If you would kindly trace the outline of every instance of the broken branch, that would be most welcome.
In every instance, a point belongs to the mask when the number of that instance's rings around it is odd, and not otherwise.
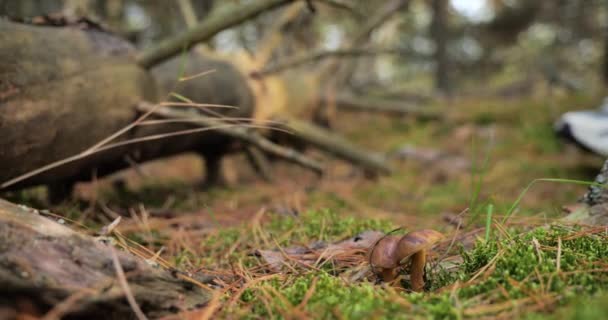
[[[266,182],[272,182],[273,178],[272,171],[270,165],[266,156],[262,151],[255,147],[249,146],[245,148],[245,150],[247,157],[253,168]]]
[[[337,108],[344,110],[367,112],[374,112],[404,115],[416,115],[425,118],[433,119],[440,118],[440,114],[435,109],[431,109],[427,107],[422,107],[410,105],[407,104],[394,99],[381,99],[356,96],[347,94],[343,94],[333,98],[329,102],[327,98],[321,98],[321,103],[334,103]]]
[[[322,166],[316,161],[294,150],[280,146],[274,143],[255,132],[250,131],[243,127],[237,126],[228,127],[225,122],[218,118],[206,117],[190,112],[163,107],[155,108],[155,105],[144,102],[138,105],[138,110],[142,112],[147,112],[153,109],[153,114],[160,117],[171,119],[182,119],[189,120],[192,124],[212,128],[217,127],[216,131],[225,135],[255,146],[266,153],[271,154],[310,169],[321,175],[323,171]]]
[[[316,2],[322,3],[330,7],[346,11],[358,18],[363,18],[366,16],[361,12],[354,6],[350,3],[344,2],[346,1],[334,0],[316,0]]]
[[[148,69],[159,63],[164,61],[173,56],[192,47],[194,44],[208,40],[218,33],[256,17],[265,12],[294,1],[295,0],[258,0],[245,5],[231,6],[212,15],[189,30],[173,38],[163,41],[157,45],[140,53],[136,57],[136,62],[144,68]]]
[[[315,62],[332,57],[354,57],[387,54],[398,54],[402,51],[395,49],[340,49],[336,50],[324,50],[294,57],[289,58],[282,62],[265,68],[259,71],[252,73],[252,76],[260,77],[272,74],[303,65],[307,63]]]
[[[321,150],[375,173],[390,174],[392,169],[381,156],[372,152],[362,149],[358,146],[356,146],[341,136],[335,133],[309,122],[300,120],[293,118],[282,118],[278,120],[287,131],[292,131],[296,137],[313,146]]]

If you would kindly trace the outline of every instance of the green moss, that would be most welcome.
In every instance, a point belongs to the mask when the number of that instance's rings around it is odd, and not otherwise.
[[[390,224],[385,221],[373,219],[356,219],[353,217],[346,217],[338,215],[335,211],[327,210],[315,210],[306,212],[298,216],[276,217],[264,226],[269,233],[278,236],[286,232],[292,232],[295,234],[288,240],[297,242],[309,241],[312,239],[324,241],[345,237],[349,237],[366,230],[386,230],[390,228]]]
[[[297,216],[291,216],[267,213],[271,218],[259,227],[248,225],[221,229],[207,236],[201,241],[199,250],[201,263],[208,267],[227,267],[229,263],[236,262],[241,263],[246,267],[253,267],[258,265],[260,261],[250,254],[255,249],[273,249],[277,244],[282,247],[307,245],[320,241],[334,241],[351,237],[365,230],[378,230],[387,232],[395,227],[387,220],[369,219],[357,219],[353,217],[345,217],[330,209],[307,211]],[[330,271],[331,267],[328,263],[324,268]],[[230,255],[225,254],[231,249]]]
[[[288,314],[296,305],[300,304],[311,287],[313,282],[316,282],[314,291],[306,304],[305,309],[308,313],[319,319],[325,319],[341,317],[347,319],[393,319],[408,318],[407,314],[403,312],[403,303],[399,303],[390,299],[391,293],[377,288],[372,283],[349,284],[339,278],[323,273],[312,273],[301,277],[286,285],[281,281],[277,280],[269,281],[249,291],[241,297],[244,303],[252,303],[252,318],[282,318],[280,315]],[[269,311],[257,297],[268,287],[272,287],[285,298],[286,302],[276,302],[282,299],[274,299],[270,309],[274,316],[272,317]],[[405,300],[402,296],[396,299]]]
[[[463,261],[456,272],[440,271],[429,276],[432,288],[439,288],[453,283],[458,280],[462,283],[468,282],[480,272],[488,271],[467,285],[436,293],[416,294],[395,291],[365,281],[350,283],[329,273],[316,271],[298,275],[286,275],[265,281],[247,289],[240,299],[241,309],[232,309],[225,312],[235,312],[245,318],[282,318],[300,304],[315,281],[315,287],[303,310],[317,318],[380,319],[409,319],[414,318],[457,319],[463,316],[492,316],[497,312],[477,313],[485,304],[499,304],[504,301],[515,301],[534,295],[539,299],[546,295],[555,295],[559,304],[570,301],[576,296],[593,294],[608,288],[608,272],[589,272],[608,260],[608,245],[607,236],[603,234],[583,234],[580,228],[553,226],[549,228],[539,228],[518,235],[515,230],[510,230],[510,236],[503,239],[479,242],[472,251],[462,253]],[[337,224],[326,224],[327,234],[342,234],[346,230]],[[562,239],[560,265],[560,272],[557,271],[557,253],[558,239]],[[591,311],[577,309],[572,313],[579,317],[585,315]],[[592,314],[597,315],[605,310],[597,307]],[[533,243],[534,238],[540,245],[538,251]],[[279,229],[295,226],[283,224]],[[329,218],[328,222],[337,222]]]
[[[569,319],[576,320],[599,319],[608,319],[608,304],[605,303],[608,301],[608,292],[602,292],[592,296],[586,296],[574,298],[569,305],[559,308],[554,314],[541,314],[537,313],[529,315],[526,319],[533,320],[548,320]]]
[[[356,219],[351,216],[342,216],[332,210],[325,209],[321,210],[313,210],[307,211],[297,216],[273,215],[269,222],[265,223],[263,228],[265,232],[272,236],[277,238],[286,233],[291,233],[290,239],[285,239],[278,244],[282,245],[292,243],[309,243],[313,241],[333,241],[339,239],[353,236],[365,230],[374,230],[389,231],[394,227],[391,223],[385,220],[371,219]],[[223,235],[227,233],[236,236],[238,229],[229,229],[221,232],[221,238],[228,241],[235,240]]]

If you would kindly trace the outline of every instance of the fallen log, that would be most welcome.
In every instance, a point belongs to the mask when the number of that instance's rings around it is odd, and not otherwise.
[[[105,33],[93,30],[85,31],[68,28],[37,27],[0,20],[0,89],[2,93],[0,101],[0,151],[0,180],[4,181],[49,163],[78,153],[123,127],[136,118],[136,114],[132,106],[142,100],[155,101],[157,94],[154,80],[144,71],[132,63],[129,56],[135,52],[129,45]],[[92,165],[107,158],[115,161],[124,150],[117,150],[113,153],[71,164],[37,176],[19,185],[23,186],[48,183],[64,178],[76,176]]]
[[[37,27],[0,20],[0,116],[0,181],[4,182],[56,161],[77,155],[129,125],[140,115],[136,107],[142,101],[156,102],[161,94],[166,95],[169,78],[174,77],[176,84],[178,76],[162,72],[179,63],[180,57],[161,65],[154,71],[164,88],[159,90],[153,77],[134,63],[133,56],[135,52],[126,42],[100,31],[69,28]],[[145,161],[188,151],[197,151],[203,155],[220,154],[230,147],[230,141],[215,134],[197,133],[189,135],[117,147],[83,157],[28,178],[9,184],[4,183],[0,188],[18,188],[61,181],[70,182],[91,179],[93,170],[99,177],[130,166],[125,159],[127,155],[135,161]],[[237,116],[251,115],[254,105],[251,90],[237,69],[226,61],[202,56],[189,55],[186,60],[192,68],[201,71],[215,70],[214,74],[179,83],[174,92],[196,92],[195,99],[205,102],[237,106]],[[164,134],[189,128],[183,123],[133,127],[111,141],[117,143],[152,135]],[[219,90],[228,87],[232,90]]]
[[[155,267],[140,258],[119,250],[92,237],[84,235],[39,214],[33,209],[13,204],[0,199],[0,306],[19,313],[30,313],[34,316],[40,316],[50,312],[57,318],[102,319],[126,319],[135,318],[133,310],[127,302],[124,288],[117,275],[118,267],[124,271],[130,293],[143,313],[150,318],[156,318],[202,307],[210,298],[210,292],[200,287],[200,282],[178,272]],[[28,304],[28,310],[13,310]]]
[[[176,97],[194,102],[236,106],[224,112],[204,111],[220,117],[238,121],[252,117],[257,125],[273,117],[290,118],[304,141],[371,171],[389,172],[388,167],[382,160],[355,146],[337,135],[292,118],[305,114],[317,100],[317,91],[303,88],[313,82],[315,78],[292,81],[287,78],[267,77],[262,80],[249,78],[247,69],[225,59],[192,52],[162,63],[148,71],[137,65],[137,53],[128,43],[101,30],[64,27],[33,26],[0,20],[0,123],[0,189],[8,190],[43,184],[51,186],[51,198],[60,199],[68,195],[75,182],[103,176],[131,166],[133,162],[141,162],[190,151],[197,152],[206,158],[207,172],[213,177],[222,155],[235,148],[235,139],[320,172],[320,165],[295,151],[275,144],[248,130],[194,130],[189,121],[142,122],[140,104],[156,103],[164,97]],[[208,71],[215,71],[209,75],[185,77],[177,71],[183,65],[193,74]],[[223,119],[206,124],[224,126]]]
[[[139,161],[143,161],[192,150],[211,155],[206,163],[208,169],[217,169],[220,156],[229,145],[221,140],[211,146],[200,142],[200,134],[119,148],[80,157],[90,146],[127,127],[138,116],[133,106],[142,101],[157,102],[158,94],[153,78],[145,70],[156,66],[198,42],[206,40],[223,30],[294,0],[265,0],[243,7],[232,6],[197,25],[187,32],[139,54],[124,41],[97,30],[84,30],[69,28],[34,27],[0,20],[0,107],[0,134],[3,138],[0,142],[0,182],[0,189],[19,188],[41,184],[57,185],[49,190],[70,190],[75,181],[92,179],[92,171],[98,177],[127,167],[125,156]],[[227,70],[230,90],[240,94],[238,107],[243,111],[252,109],[249,89],[242,77],[234,77],[236,69],[229,62],[209,59],[213,69]],[[128,138],[179,130],[179,125],[165,125],[134,130],[124,130],[124,134],[114,137],[119,142]],[[26,173],[70,157],[75,160],[22,179]],[[222,92],[216,86],[211,88],[212,95],[201,100],[208,102]],[[162,75],[164,69],[161,64],[157,73]],[[229,104],[234,101],[228,100],[220,104]]]

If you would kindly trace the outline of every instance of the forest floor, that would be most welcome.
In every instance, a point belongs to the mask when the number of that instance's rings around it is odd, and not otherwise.
[[[565,215],[563,207],[576,203],[587,187],[570,183],[539,182],[526,189],[532,181],[541,177],[592,181],[604,160],[563,144],[553,135],[553,122],[563,111],[593,107],[597,101],[585,95],[553,98],[499,99],[481,98],[459,99],[437,106],[446,112],[443,120],[422,120],[384,115],[339,113],[335,129],[363,146],[389,155],[396,170],[393,175],[371,179],[341,161],[329,161],[329,173],[320,180],[307,171],[280,162],[274,165],[274,183],[261,182],[240,156],[229,157],[228,186],[203,190],[192,187],[202,178],[201,161],[191,154],[157,162],[103,180],[78,186],[77,193],[81,201],[61,204],[53,211],[93,231],[108,223],[117,211],[133,217],[122,221],[117,231],[146,248],[149,257],[160,251],[160,257],[180,270],[218,275],[218,281],[209,285],[214,297],[201,314],[242,318],[413,318],[511,317],[546,318],[600,318],[608,314],[605,302],[608,285],[608,235],[597,228],[562,226],[557,221]],[[445,242],[434,251],[427,272],[427,294],[417,294],[374,283],[374,276],[362,268],[368,263],[364,255],[354,253],[330,259],[299,260],[284,253],[294,247],[313,252],[319,241],[332,242],[350,238],[367,229],[388,232],[399,227],[406,231],[432,228],[446,234]],[[14,194],[10,200],[44,208],[40,189]],[[273,253],[279,264],[269,264],[268,255]],[[523,197],[516,210],[510,209],[522,193]],[[448,268],[436,261],[455,261]],[[487,228],[488,213],[493,221]]]

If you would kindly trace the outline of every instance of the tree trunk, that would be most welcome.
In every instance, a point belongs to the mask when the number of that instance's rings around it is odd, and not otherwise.
[[[601,74],[604,85],[604,89],[608,88],[608,25],[604,27],[603,34],[603,46],[602,69],[602,74]],[[604,14],[608,13],[608,1],[603,1],[604,3]],[[604,18],[607,20],[608,22],[608,19]]]
[[[449,2],[446,0],[432,0],[432,6],[433,16],[431,26],[431,36],[433,37],[435,44],[435,55],[434,53],[436,67],[435,68],[435,83],[436,89],[446,94],[450,92],[449,72],[448,68],[449,60],[447,48],[449,39],[447,22],[448,16],[448,10]]]

